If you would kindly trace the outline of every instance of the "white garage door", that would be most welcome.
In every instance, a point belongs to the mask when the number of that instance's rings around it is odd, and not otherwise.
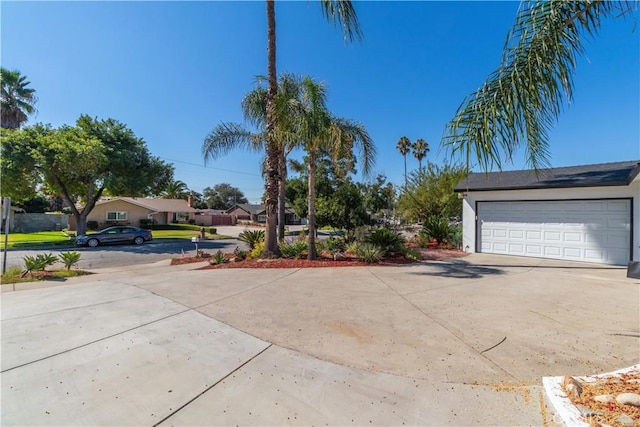
[[[570,260],[624,265],[629,261],[630,251],[630,200],[585,200],[583,201],[538,201],[516,202],[478,202],[478,252]]]

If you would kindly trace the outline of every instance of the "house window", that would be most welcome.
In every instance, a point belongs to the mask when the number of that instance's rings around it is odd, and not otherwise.
[[[127,212],[112,211],[108,211],[106,214],[106,220],[109,221],[126,221],[127,219]]]
[[[267,218],[267,216],[265,215],[258,215],[258,222],[266,222]]]

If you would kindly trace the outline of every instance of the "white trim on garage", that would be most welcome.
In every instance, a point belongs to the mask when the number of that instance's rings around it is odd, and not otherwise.
[[[632,199],[617,199],[498,201],[476,201],[477,223],[476,252],[535,257],[613,264],[626,264],[631,256],[631,237]]]

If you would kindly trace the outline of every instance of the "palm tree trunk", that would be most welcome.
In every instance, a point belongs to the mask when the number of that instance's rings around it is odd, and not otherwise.
[[[278,256],[277,227],[278,182],[279,178],[278,168],[279,158],[279,148],[274,133],[276,123],[275,106],[275,100],[277,93],[276,54],[275,9],[274,0],[266,0],[268,48],[267,46],[268,64],[267,63],[268,87],[266,99],[266,128],[267,132],[266,163],[266,196],[265,205],[267,218],[265,234],[265,248],[263,253],[264,257]]]
[[[403,154],[404,164],[404,174],[405,188],[406,190],[407,182],[407,177],[406,160],[406,154]]]
[[[286,205],[286,196],[285,192],[286,188],[286,180],[287,176],[286,161],[284,150],[279,153],[279,170],[280,174],[279,187],[278,214],[278,241],[284,241],[285,233],[286,215],[285,211]]]
[[[308,227],[309,231],[308,240],[308,260],[312,260],[316,259],[315,233],[316,229],[315,210],[315,184],[316,162],[316,152],[314,148],[309,149],[308,178]]]

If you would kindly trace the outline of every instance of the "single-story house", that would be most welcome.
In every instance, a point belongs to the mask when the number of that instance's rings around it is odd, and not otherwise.
[[[152,220],[156,224],[185,223],[195,219],[195,209],[189,205],[187,200],[179,199],[164,199],[121,197],[102,200],[96,203],[95,207],[87,217],[87,221],[97,221],[99,229],[114,225],[124,225],[141,226],[141,220]],[[70,229],[75,230],[75,222],[72,215],[70,221]]]
[[[259,204],[236,204],[227,210],[226,212],[235,217],[239,221],[245,221],[257,223],[266,223],[266,210],[265,205]],[[285,207],[285,225],[297,225],[301,224],[301,220],[290,207]]]
[[[476,252],[569,260],[621,265],[640,260],[640,161],[626,161],[621,162],[554,168],[537,171],[529,170],[471,174],[454,189],[463,200],[463,248],[469,252]]]

